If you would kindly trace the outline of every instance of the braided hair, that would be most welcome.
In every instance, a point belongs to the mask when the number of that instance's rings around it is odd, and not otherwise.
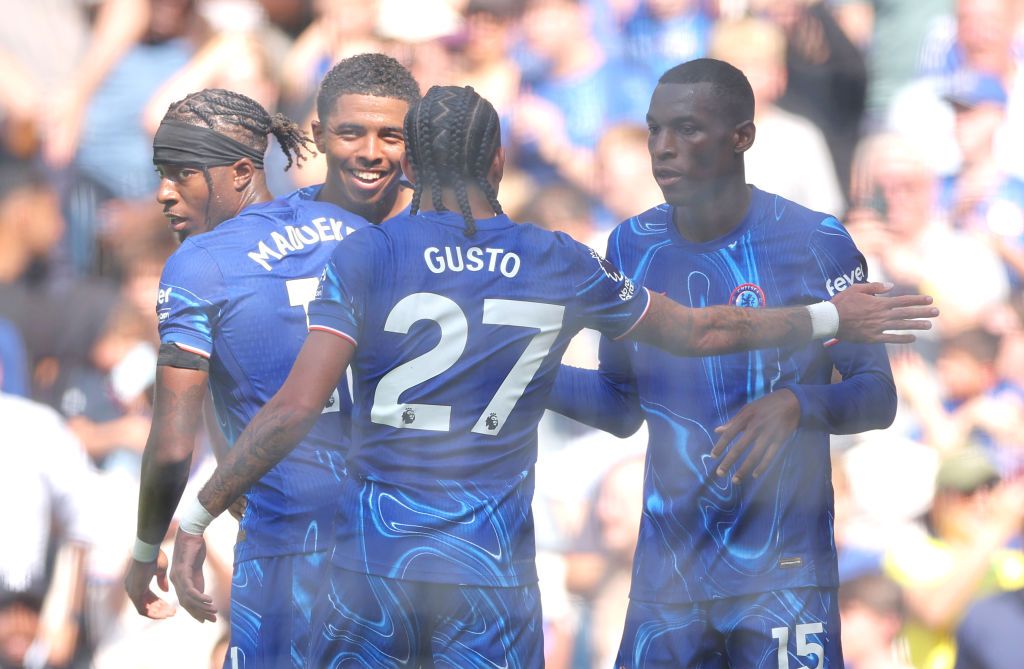
[[[417,176],[411,208],[413,214],[418,212],[424,185],[430,186],[434,210],[444,211],[440,192],[446,187],[453,188],[466,225],[466,234],[471,237],[477,230],[469,202],[467,184],[473,184],[483,192],[495,214],[503,213],[494,188],[486,177],[500,143],[500,127],[497,113],[492,105],[471,87],[433,86],[422,99],[411,107],[405,119],[404,129],[407,156]]]
[[[253,99],[239,93],[223,89],[209,88],[190,94],[183,99],[171,104],[164,118],[208,128],[230,136],[263,153],[268,145],[267,136],[273,133],[288,161],[285,169],[308,158],[307,152],[312,155],[314,143],[300,128],[298,124],[279,113],[269,114],[265,108]]]

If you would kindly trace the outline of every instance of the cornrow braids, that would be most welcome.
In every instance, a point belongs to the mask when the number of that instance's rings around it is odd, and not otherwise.
[[[407,154],[418,176],[414,200],[418,209],[423,188],[429,185],[435,210],[444,210],[441,195],[442,188],[447,187],[454,190],[462,215],[466,222],[466,234],[472,236],[476,231],[475,220],[470,206],[467,185],[472,184],[481,190],[496,214],[502,214],[502,209],[495,190],[488,181],[487,175],[497,150],[500,146],[500,126],[497,114],[492,105],[468,86],[463,88],[434,86],[410,110],[405,123]]]
[[[422,187],[418,179],[414,186],[413,194],[410,205],[410,211],[412,215],[418,214],[422,193]],[[417,117],[415,113],[407,113],[403,122],[403,132],[405,137],[409,137],[413,132],[413,127],[416,123]],[[419,162],[414,152],[410,149],[406,154],[410,164],[414,172],[418,174],[419,168]]]
[[[470,114],[470,107],[471,101],[468,96],[464,95],[454,101],[456,106],[454,122],[449,135],[448,148],[447,154],[450,160],[452,171],[468,163],[468,148],[465,144],[467,118]],[[475,221],[469,201],[466,185],[464,179],[454,179],[454,186],[460,210],[465,222],[465,228],[467,236],[474,236],[476,231]]]
[[[493,115],[487,115],[487,122],[483,132],[484,139],[494,137],[494,142],[483,141],[479,143],[477,162],[475,166],[476,182],[477,186],[483,191],[495,213],[502,214],[503,210],[497,196],[495,189],[487,179],[486,174],[491,160],[500,143],[500,128],[497,127],[499,123],[497,113]]]
[[[268,144],[267,134],[274,134],[288,162],[286,168],[307,158],[313,151],[313,142],[299,127],[296,123],[281,114],[270,115],[263,106],[251,98],[236,92],[223,89],[203,89],[171,104],[164,118],[201,126],[226,134],[261,152],[265,152]]]

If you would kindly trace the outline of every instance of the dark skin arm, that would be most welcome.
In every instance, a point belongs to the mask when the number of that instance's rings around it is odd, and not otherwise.
[[[355,347],[350,341],[333,334],[315,330],[310,332],[283,386],[259,412],[245,429],[198,496],[200,503],[214,516],[219,515],[239,496],[289,453],[311,428],[345,371],[354,353]],[[198,621],[216,621],[216,609],[211,598],[203,592],[202,566],[205,555],[205,541],[201,535],[188,534],[179,529],[177,533],[170,577],[183,607]]]
[[[208,372],[160,365],[157,369],[152,426],[143,455],[140,486],[137,535],[143,541],[157,545],[162,542],[188,479],[195,439],[203,411],[203,402],[207,392]],[[152,618],[166,618],[174,613],[173,607],[150,590],[150,581],[155,575],[160,588],[167,591],[167,559],[162,550],[155,562],[144,563],[131,559],[124,583],[127,592],[139,614]]]
[[[775,309],[748,309],[725,306],[716,306],[698,309],[687,308],[657,293],[651,293],[651,303],[647,315],[630,334],[631,338],[653,345],[680,356],[704,356],[756,349],[803,344],[811,340],[811,319],[805,307],[790,307]],[[913,334],[892,334],[890,330],[929,330],[932,323],[924,319],[937,316],[938,312],[930,306],[931,297],[915,295],[886,298],[876,296],[889,289],[880,283],[856,284],[837,295],[831,300],[839,311],[840,321],[837,337],[847,341],[866,343],[909,343],[914,341]]]

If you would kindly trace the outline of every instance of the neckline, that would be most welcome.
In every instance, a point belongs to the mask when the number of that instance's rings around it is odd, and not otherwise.
[[[765,207],[767,194],[751,185],[751,197],[749,206],[740,223],[723,236],[703,242],[696,242],[688,240],[682,235],[675,224],[675,207],[670,205],[668,209],[668,233],[675,245],[682,247],[690,251],[700,253],[718,250],[733,243],[746,234],[761,217],[761,213]]]

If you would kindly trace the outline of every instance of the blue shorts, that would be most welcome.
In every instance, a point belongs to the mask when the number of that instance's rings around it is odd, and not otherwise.
[[[328,669],[344,667],[371,667],[375,669],[418,667],[465,669],[502,667],[532,669],[544,664],[542,621],[539,590],[536,584],[514,587],[467,586],[392,579],[355,572],[331,565],[329,585],[318,594],[313,611],[314,637],[310,646],[309,667]]]
[[[289,667],[305,667],[310,635],[310,615],[317,592],[323,582],[327,558],[327,552],[320,552],[248,559],[235,565],[232,582],[230,622],[230,643],[224,665],[225,669],[285,669]]]
[[[616,669],[843,669],[836,588],[808,588],[772,591],[748,596],[684,604],[671,604],[631,601],[627,613],[624,635],[616,661]]]

